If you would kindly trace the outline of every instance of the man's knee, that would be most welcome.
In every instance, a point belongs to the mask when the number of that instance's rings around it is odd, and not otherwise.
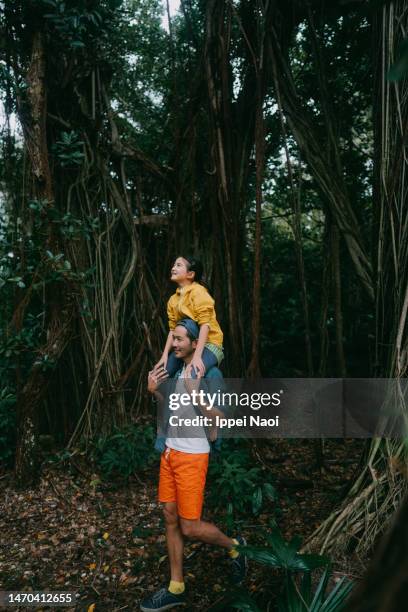
[[[164,517],[166,524],[170,525],[175,524],[178,522],[178,518],[177,509],[176,503],[170,502],[169,503],[165,503],[163,507],[163,511]]]
[[[192,520],[180,518],[180,526],[183,536],[190,538],[198,538],[200,531],[200,520]]]

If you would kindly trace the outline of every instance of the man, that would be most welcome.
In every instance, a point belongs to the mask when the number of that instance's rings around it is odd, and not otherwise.
[[[163,505],[166,528],[166,536],[171,575],[169,586],[163,588],[142,601],[140,609],[144,612],[168,610],[174,607],[186,605],[183,566],[184,537],[223,547],[227,550],[230,558],[234,583],[241,583],[246,573],[247,559],[234,548],[238,545],[245,545],[246,541],[241,535],[232,540],[212,523],[201,520],[206,475],[208,466],[210,446],[204,431],[195,431],[197,437],[177,436],[178,428],[167,428],[167,436],[164,441],[165,447],[161,457],[159,488],[159,500]],[[176,389],[188,394],[196,387],[198,382],[184,377],[184,371],[193,358],[199,334],[199,326],[192,319],[183,319],[177,323],[173,333],[173,348],[175,356],[183,360],[184,368],[176,374]],[[164,401],[158,387],[169,377],[162,365],[154,368],[148,375],[148,390],[160,401]],[[200,403],[196,410],[192,404],[183,407],[182,416],[197,416],[197,412],[210,419],[210,426],[217,415],[224,416],[218,408],[209,409],[205,403]],[[213,367],[205,374],[207,379],[222,379],[222,375],[218,368]]]

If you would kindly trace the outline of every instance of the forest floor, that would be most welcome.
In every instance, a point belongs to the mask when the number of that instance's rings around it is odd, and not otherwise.
[[[52,590],[78,592],[77,605],[64,610],[93,612],[101,611],[138,610],[140,600],[155,588],[168,584],[168,569],[163,520],[157,498],[158,465],[154,466],[126,484],[101,483],[99,477],[88,466],[85,458],[77,455],[74,464],[44,465],[40,486],[26,491],[16,490],[12,485],[12,474],[8,471],[0,475],[0,589],[11,591]],[[262,449],[262,459],[276,478],[279,500],[279,509],[269,500],[257,516],[249,515],[236,527],[253,546],[263,543],[262,533],[270,528],[270,518],[274,515],[285,538],[297,535],[306,538],[330,512],[347,485],[355,476],[364,442],[359,440],[329,441],[325,443],[324,456],[332,462],[323,471],[313,466],[316,460],[315,447],[313,440],[275,440]],[[224,551],[190,541],[186,546],[185,559],[186,584],[188,595],[188,612],[204,612],[228,590],[228,562]],[[254,593],[262,609],[273,611],[273,604],[267,605],[282,582],[280,573],[251,562],[245,586]],[[364,569],[364,561],[351,556],[335,560],[334,573],[358,579]],[[223,517],[205,506],[203,517],[222,526]],[[47,608],[19,608],[19,610],[51,610]]]

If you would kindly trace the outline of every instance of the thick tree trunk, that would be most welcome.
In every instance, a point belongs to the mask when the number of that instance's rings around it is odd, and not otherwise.
[[[16,484],[20,486],[32,486],[39,478],[38,433],[39,412],[46,396],[50,380],[50,372],[40,360],[47,355],[48,363],[57,363],[71,337],[72,311],[66,310],[62,312],[56,311],[48,327],[48,334],[47,343],[38,354],[37,360],[32,367],[25,385],[18,395],[17,412],[17,440],[15,466],[15,476]]]
[[[18,390],[17,399],[17,438],[15,468],[15,480],[19,486],[32,485],[39,476],[38,439],[38,424],[39,412],[47,392],[51,374],[61,355],[70,337],[73,311],[72,303],[68,302],[64,286],[51,284],[47,288],[44,306],[46,313],[46,343],[39,351],[23,388]],[[47,207],[54,206],[54,196],[48,155],[46,121],[47,105],[47,91],[45,79],[46,67],[45,51],[42,33],[37,31],[33,38],[31,59],[27,77],[27,104],[19,107],[19,112],[34,179],[33,197],[43,201]],[[21,325],[25,309],[28,305],[32,292],[28,288],[27,295],[17,307],[13,317],[14,324]],[[53,253],[58,252],[58,241],[51,223],[45,247]],[[42,362],[47,357],[47,363]],[[49,364],[54,364],[50,369]]]
[[[238,282],[241,268],[241,246],[240,241],[245,201],[243,197],[251,147],[253,141],[254,109],[249,102],[254,102],[254,79],[245,77],[238,101],[232,105],[232,85],[229,58],[229,51],[231,20],[231,6],[226,3],[212,0],[206,5],[206,39],[204,55],[209,107],[209,114],[211,122],[212,153],[215,170],[214,177],[218,208],[218,221],[223,239],[225,266],[225,280],[227,291],[227,310],[228,323],[226,338],[228,353],[229,374],[233,376],[242,375],[244,367],[244,338],[241,308],[242,283]]]

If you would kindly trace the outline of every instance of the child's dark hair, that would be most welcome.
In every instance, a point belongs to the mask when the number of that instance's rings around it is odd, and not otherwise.
[[[194,278],[195,282],[200,283],[206,285],[205,280],[203,283],[203,265],[201,261],[191,255],[180,255],[187,261],[188,265],[188,271],[195,272],[195,276]]]
[[[208,283],[204,274],[204,270],[202,262],[198,259],[192,255],[179,255],[188,262],[188,271],[196,272],[195,273],[194,281],[199,283],[207,289],[208,293],[212,293]]]

